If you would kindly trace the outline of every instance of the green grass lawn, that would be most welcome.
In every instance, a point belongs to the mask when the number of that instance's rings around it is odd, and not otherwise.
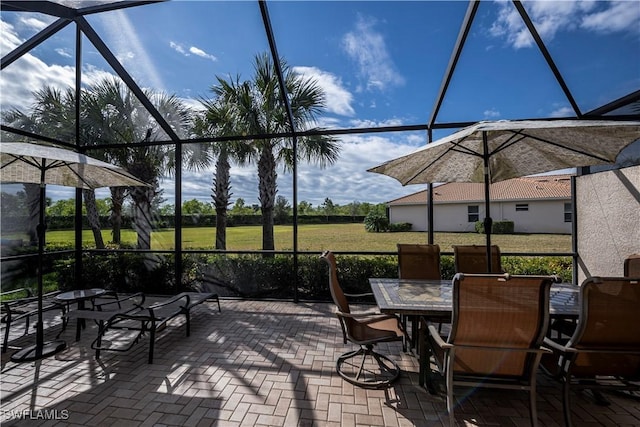
[[[427,243],[427,232],[370,233],[366,232],[362,223],[355,224],[303,225],[298,226],[298,249],[302,251],[311,251],[318,252],[323,250],[342,251],[396,251],[396,243]],[[492,243],[498,245],[502,252],[571,252],[571,235],[537,234],[516,234],[514,235],[492,235]],[[260,226],[242,226],[227,228],[227,250],[260,250],[262,245],[262,230]],[[182,228],[182,249],[213,249],[215,240],[215,227],[210,227]],[[486,236],[475,233],[435,233],[435,243],[439,244],[442,252],[452,252],[452,245],[478,244],[483,246]],[[164,229],[152,232],[152,250],[169,250],[174,248],[174,229]],[[293,226],[275,226],[275,244],[277,250],[293,250]],[[73,243],[75,233],[71,230],[60,231],[47,231],[46,242],[53,245]],[[122,234],[123,242],[134,246],[137,235],[131,230],[123,230]],[[83,233],[83,245],[87,247],[94,246],[93,234],[86,229]],[[103,240],[108,243],[111,239],[110,230],[103,230]]]

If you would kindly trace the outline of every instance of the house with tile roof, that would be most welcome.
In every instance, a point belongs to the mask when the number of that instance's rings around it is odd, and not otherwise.
[[[491,215],[494,221],[513,221],[515,233],[538,233],[571,234],[572,228],[571,189],[571,175],[544,175],[538,176],[515,178],[490,185]],[[460,183],[454,182],[433,186],[434,232],[475,232],[475,221],[484,219],[485,214],[484,191],[484,183]],[[428,231],[427,210],[427,189],[388,202],[390,223],[411,223],[413,231]]]

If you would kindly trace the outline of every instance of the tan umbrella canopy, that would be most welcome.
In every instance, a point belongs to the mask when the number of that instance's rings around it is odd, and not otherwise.
[[[122,186],[149,186],[120,167],[66,149],[29,143],[4,143],[0,143],[0,179],[2,183],[19,183],[48,184],[88,189]]]
[[[45,186],[49,184],[88,189],[104,187],[133,186],[150,186],[117,166],[65,149],[29,143],[4,143],[0,144],[0,183],[31,183],[40,185],[40,196],[38,238],[38,318],[36,326],[36,344],[23,349],[12,355],[11,360],[18,362],[38,360],[62,351],[66,346],[65,341],[44,342],[42,311],[42,295],[43,291],[42,262],[44,250],[45,218]]]
[[[386,162],[367,171],[392,176],[404,185],[444,182],[485,182],[485,227],[488,255],[490,250],[491,219],[489,205],[489,184],[513,178],[562,169],[601,164],[614,163],[619,153],[626,147],[640,138],[640,121],[566,120],[547,120],[543,121],[505,121],[479,122],[432,143],[412,153]]]
[[[600,164],[614,163],[619,152],[631,143],[640,138],[640,121],[611,121],[559,120],[555,121],[510,121],[480,122],[434,142],[412,153],[386,162],[368,170],[395,178],[404,185],[441,182],[485,182],[485,160],[487,160],[489,184],[513,178],[562,169]]]

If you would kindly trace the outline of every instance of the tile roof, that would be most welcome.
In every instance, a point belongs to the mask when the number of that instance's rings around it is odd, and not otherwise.
[[[563,199],[571,199],[571,175],[545,175],[543,176],[521,177],[499,182],[491,185],[490,190],[490,198],[495,201],[520,200]],[[454,182],[434,186],[434,203],[448,203],[478,201],[484,201],[484,183],[462,183]],[[388,202],[389,205],[425,204],[427,199],[427,190],[423,190]]]

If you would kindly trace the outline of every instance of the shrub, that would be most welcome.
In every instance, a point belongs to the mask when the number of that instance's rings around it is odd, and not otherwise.
[[[408,223],[404,222],[406,223],[393,223],[389,224],[389,231],[392,232],[404,232],[411,231],[412,227],[412,223]]]
[[[514,234],[514,221],[493,221],[491,229],[492,227],[491,234]],[[484,223],[483,221],[476,221],[475,228],[476,232],[481,234],[485,234]]]
[[[365,230],[369,232],[383,232],[389,230],[389,220],[385,215],[372,211],[366,216],[364,220]]]

